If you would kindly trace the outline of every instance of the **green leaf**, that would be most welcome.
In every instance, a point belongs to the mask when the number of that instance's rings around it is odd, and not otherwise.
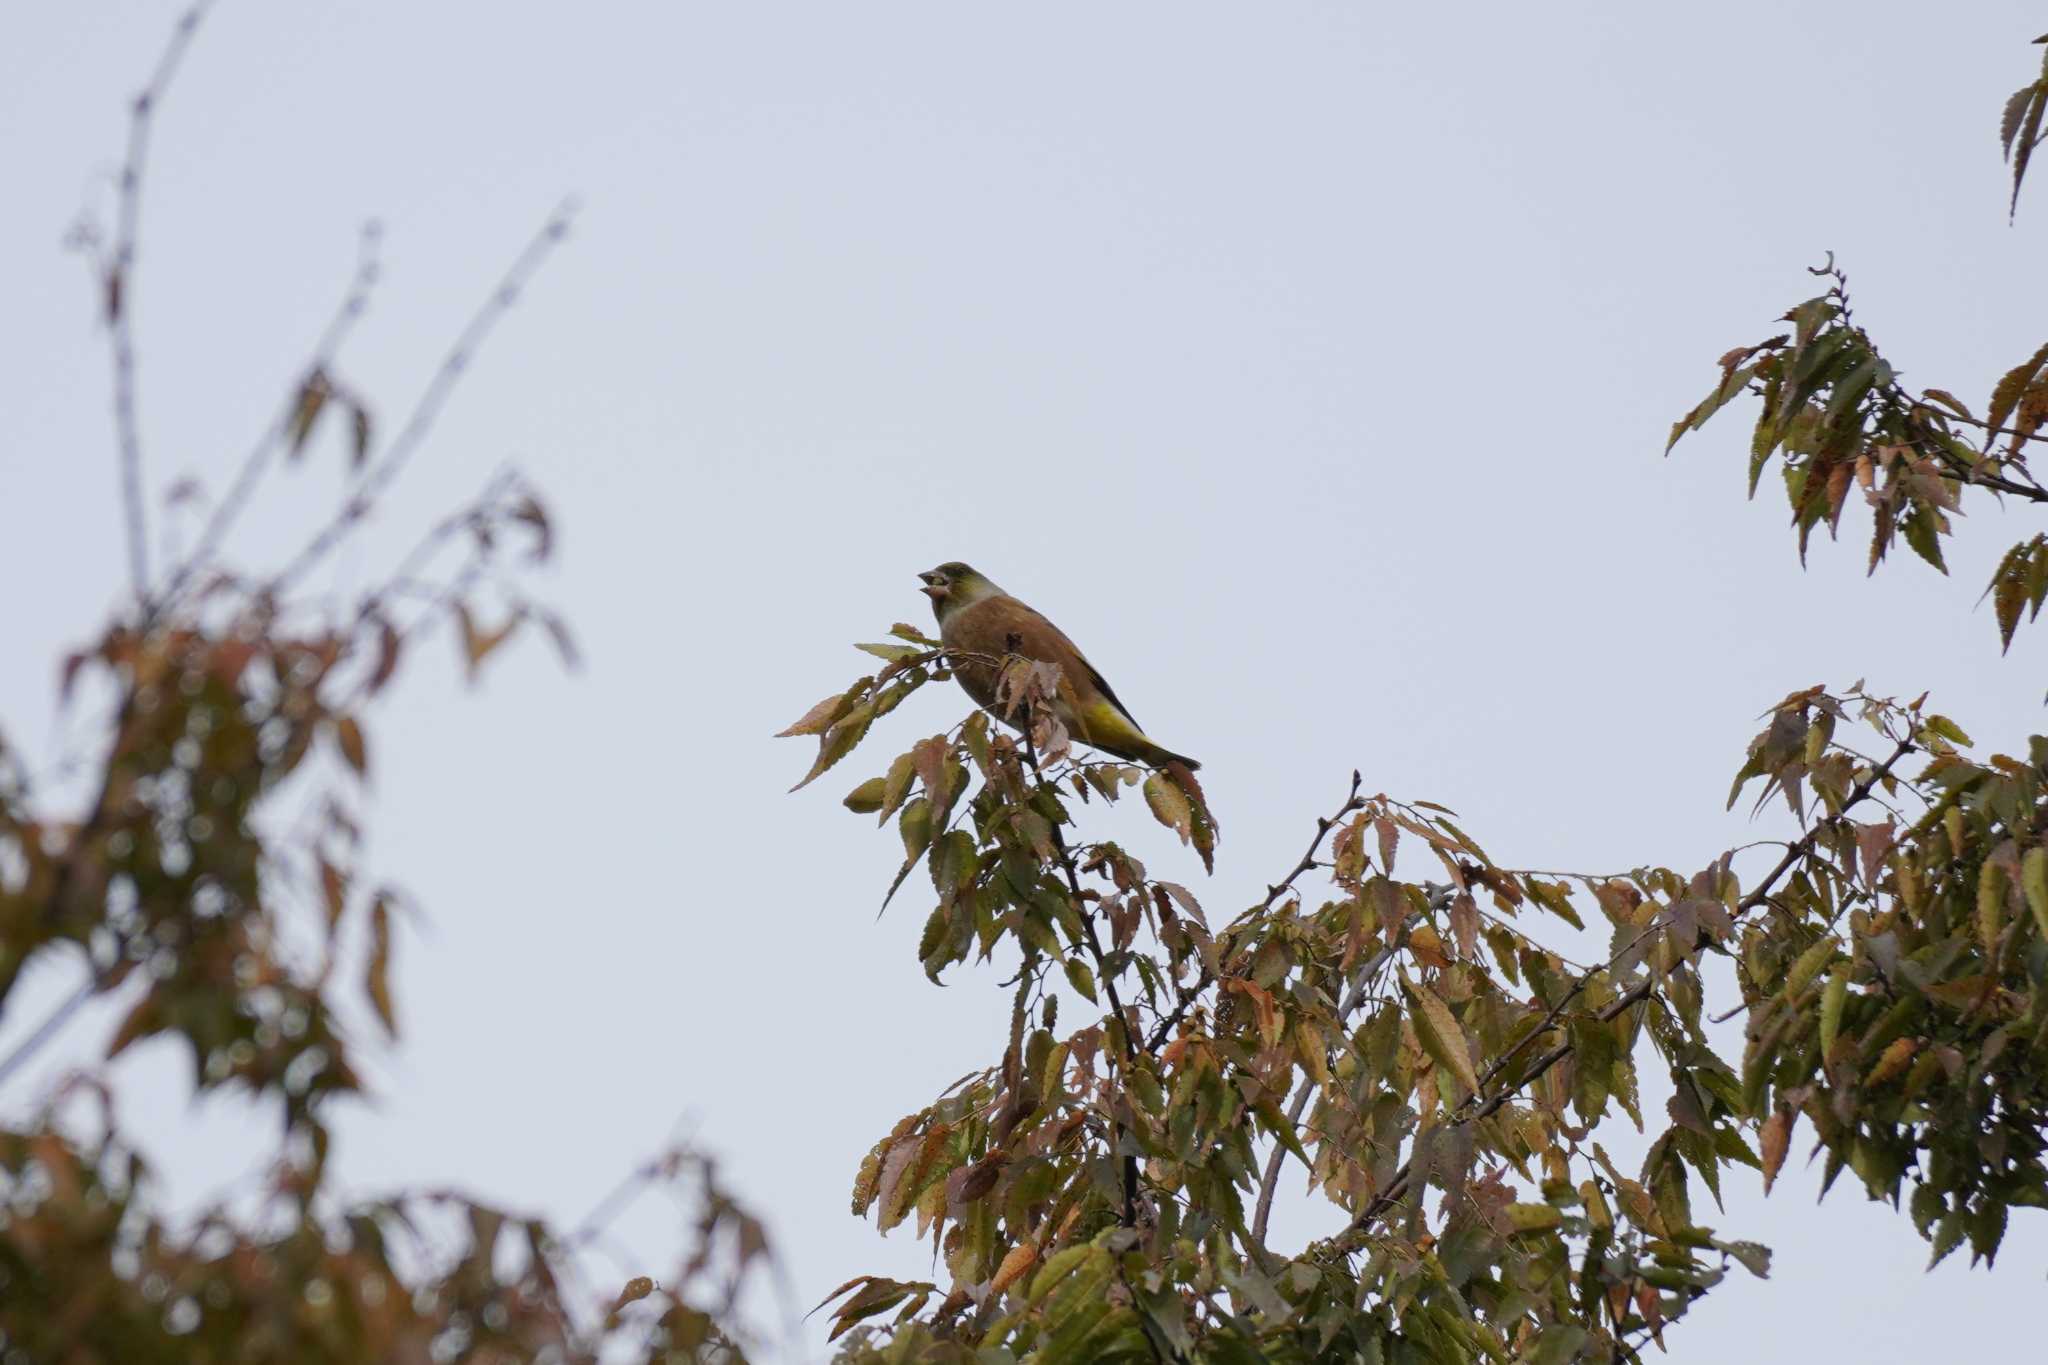
[[[916,772],[915,753],[911,752],[897,756],[884,778],[877,825],[885,823],[901,806],[907,795]]]
[[[1077,958],[1069,958],[1064,961],[1065,974],[1072,987],[1092,1004],[1098,1002],[1094,975],[1088,963]]]
[[[848,809],[858,813],[873,813],[881,808],[884,797],[886,782],[884,778],[878,777],[862,782],[843,799],[843,803]]]
[[[2037,846],[2027,850],[2021,861],[2021,886],[2026,900],[2037,924],[2037,928],[2044,941],[2048,941],[2048,848]]]
[[[1418,1039],[1430,1057],[1457,1078],[1469,1094],[1477,1094],[1480,1087],[1465,1034],[1447,1005],[1428,989],[1410,980],[1404,969],[1399,980],[1415,1007],[1411,1017],[1415,1024]]]
[[[1845,963],[1838,962],[1832,970],[1823,993],[1819,1022],[1819,1034],[1822,1064],[1825,1068],[1838,1040],[1841,1020],[1847,997],[1848,977]]]
[[[1939,541],[1942,528],[1938,513],[1933,508],[1923,505],[1916,505],[1906,519],[1903,530],[1907,543],[1920,557],[1943,573],[1947,572]]]
[[[835,765],[854,749],[865,735],[874,716],[871,707],[863,703],[825,732],[821,740],[819,753],[810,770],[790,791],[796,791],[807,785]]]

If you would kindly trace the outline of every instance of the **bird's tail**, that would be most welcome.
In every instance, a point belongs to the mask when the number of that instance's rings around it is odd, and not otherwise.
[[[1152,766],[1170,771],[1176,765],[1188,771],[1198,770],[1201,766],[1198,761],[1186,756],[1173,752],[1155,744],[1150,744],[1148,750],[1143,756],[1143,760]]]

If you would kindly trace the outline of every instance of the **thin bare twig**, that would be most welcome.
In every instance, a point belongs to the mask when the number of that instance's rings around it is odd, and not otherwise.
[[[112,352],[112,404],[121,474],[127,548],[132,587],[139,604],[148,600],[150,579],[142,445],[139,423],[133,322],[135,265],[137,261],[142,193],[155,114],[211,1],[201,0],[179,18],[147,85],[132,102],[126,153],[120,174],[115,236],[111,257],[104,262],[102,284]]]
[[[170,607],[193,575],[206,566],[240,516],[290,429],[301,400],[301,390],[294,391],[245,457],[231,485],[215,507],[195,541],[192,550],[175,567],[147,610],[144,621],[153,620]],[[365,224],[359,237],[357,264],[341,303],[313,347],[304,372],[310,376],[330,369],[344,339],[365,311],[380,274],[379,249],[382,228],[374,221]]]
[[[1540,1025],[1526,1034],[1512,1049],[1488,1068],[1480,1087],[1448,1121],[1447,1126],[1464,1126],[1486,1119],[1573,1052],[1574,1046],[1569,1037],[1543,1054],[1514,1080],[1487,1096],[1485,1086],[1555,1021],[1566,1004],[1583,992],[1593,975],[1609,969],[1641,939],[1640,935],[1604,966],[1579,977],[1562,1000],[1551,1008]],[[1809,853],[1823,830],[1846,818],[1848,811],[1861,803],[1917,745],[1910,733],[1884,762],[1853,788],[1835,813],[1816,822],[1804,835],[1790,844],[1782,858],[1735,908],[1736,919],[1766,902],[1776,882]],[[1413,1162],[1404,1162],[1387,1186],[1357,1215],[1339,1241],[1348,1247],[1371,1223],[1405,1196]],[[1596,1019],[1609,1022],[1651,995],[1656,985],[1655,977],[1647,977],[1598,1012]],[[1703,928],[1699,946],[1710,942]]]
[[[573,202],[566,201],[555,210],[514,261],[495,288],[458,335],[401,428],[344,501],[338,514],[270,581],[270,590],[277,594],[315,567],[357,528],[425,440],[445,404],[494,326],[503,318],[554,247],[566,236],[576,211]]]

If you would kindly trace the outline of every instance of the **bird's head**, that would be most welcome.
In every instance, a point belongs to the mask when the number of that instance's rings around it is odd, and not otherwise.
[[[918,574],[924,585],[922,590],[932,601],[936,616],[942,625],[953,612],[989,597],[1000,595],[1002,590],[990,580],[965,563],[952,561]]]

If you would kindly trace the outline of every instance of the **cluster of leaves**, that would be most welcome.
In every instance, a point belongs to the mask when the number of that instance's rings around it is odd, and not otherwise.
[[[1745,1003],[1751,1011],[1743,1073],[1743,1109],[1767,1115],[1762,1136],[1766,1179],[1774,1176],[1801,1115],[1808,1119],[1826,1152],[1825,1183],[1847,1166],[1875,1197],[1897,1203],[1908,1185],[1913,1224],[1932,1241],[1937,1262],[1968,1238],[1974,1260],[1994,1257],[2013,1207],[2048,1207],[2048,1169],[2043,1166],[2048,1089],[2048,739],[2033,737],[2024,760],[2001,754],[1976,762],[1959,751],[1968,742],[1954,724],[1935,716],[1909,731],[1929,755],[1925,771],[1910,784],[1885,783],[1903,802],[1878,821],[1834,823],[1825,830],[1804,866],[1771,898],[1768,917],[1749,931],[1741,949]],[[1853,776],[1840,761],[1807,762],[1845,712],[1833,697],[1802,693],[1783,704],[1746,774],[1794,793],[1803,778],[1829,804],[1840,804]]]
[[[344,605],[303,585],[364,523],[420,443],[474,350],[566,227],[559,216],[543,229],[466,330],[415,410],[382,442],[366,401],[338,379],[337,351],[375,281],[374,235],[336,319],[223,496],[213,501],[189,478],[168,490],[165,516],[195,505],[211,509],[187,553],[153,574],[146,501],[126,501],[133,598],[57,671],[65,706],[90,712],[77,753],[40,777],[0,735],[0,1006],[20,1025],[26,986],[74,975],[79,985],[0,1057],[0,1088],[17,1118],[0,1125],[0,1359],[94,1361],[484,1361],[744,1358],[737,1300],[770,1263],[761,1224],[722,1189],[704,1158],[676,1150],[636,1171],[604,1210],[658,1186],[696,1212],[673,1276],[598,1291],[585,1260],[602,1219],[567,1234],[464,1194],[419,1190],[361,1202],[335,1193],[328,1171],[335,1108],[361,1094],[363,1032],[398,1036],[391,968],[402,892],[371,881],[360,859],[372,714],[437,625],[452,626],[471,678],[527,623],[540,624],[573,659],[562,622],[523,591],[523,568],[551,554],[551,526],[539,497],[509,470],[433,528],[375,586]],[[59,1074],[36,1099],[6,1091],[76,1015],[98,1008],[112,1025],[106,1060],[153,1039],[189,1052],[195,1094],[235,1091],[280,1122],[243,1184],[198,1210],[170,1211],[144,1150],[120,1128],[111,1068]],[[347,489],[295,553],[261,573],[226,567],[222,549],[259,483],[318,448],[332,412],[346,414]],[[184,17],[150,87],[136,102],[116,245],[93,258],[113,347],[116,427],[125,484],[142,487],[144,443],[134,421],[135,353],[126,304],[148,126],[204,7]]]
[[[112,1094],[101,1081],[73,1078],[51,1097],[53,1109],[93,1102],[89,1118],[72,1115],[61,1133],[52,1115],[29,1131],[0,1131],[0,1346],[12,1360],[335,1362],[445,1360],[595,1362],[606,1348],[628,1347],[636,1359],[743,1359],[722,1323],[739,1288],[729,1280],[766,1255],[760,1226],[721,1190],[703,1157],[672,1151],[637,1179],[675,1186],[698,1204],[697,1251],[665,1289],[642,1277],[629,1282],[597,1319],[575,1239],[564,1239],[545,1223],[451,1191],[425,1191],[313,1209],[300,1163],[284,1160],[254,1210],[212,1205],[169,1222],[146,1158],[116,1130]],[[692,1301],[681,1288],[725,1276],[708,1301]]]
[[[1117,841],[1082,837],[1077,809],[1170,785],[1163,775],[1041,750],[1037,712],[1057,693],[1044,665],[1002,662],[1021,681],[1014,739],[980,713],[911,747],[846,799],[904,834],[908,870],[925,867],[934,898],[917,951],[928,976],[970,959],[1014,963],[1011,1033],[1001,1059],[898,1122],[861,1163],[852,1205],[885,1232],[910,1221],[948,1273],[943,1283],[860,1276],[829,1296],[848,1358],[965,1359],[990,1348],[1041,1359],[1624,1359],[1739,1263],[1764,1274],[1765,1250],[1718,1234],[1695,1214],[1694,1182],[1716,1200],[1731,1163],[1775,1173],[1785,1154],[1785,1095],[1822,1093],[1821,1055],[1782,1022],[1744,1066],[1718,1055],[1704,1019],[1703,954],[1738,956],[1754,981],[1785,982],[1780,962],[1817,956],[1814,918],[1837,908],[1871,841],[1851,815],[1910,792],[1931,803],[1957,779],[1956,727],[1913,706],[1807,689],[1775,708],[1736,785],[1761,779],[1802,817],[1804,832],[1747,888],[1731,851],[1691,874],[1660,867],[1576,878],[1499,867],[1442,807],[1351,791],[1292,872],[1242,915],[1215,926],[1187,886],[1158,878]],[[948,667],[947,657],[905,626],[889,667],[824,700],[790,730],[821,737],[813,777],[847,756],[878,717]],[[1346,1222],[1340,1234],[1284,1254],[1265,1243],[1278,1172],[1291,1157]],[[2025,1202],[2015,1173],[2036,1151],[2015,1137],[2005,1165],[1945,1164],[1956,1207]],[[1543,916],[1583,928],[1586,909],[1611,924],[1606,961],[1578,966],[1531,935]],[[1896,905],[1888,918],[1839,929],[1844,954],[1883,955],[1919,911]],[[1638,1095],[1644,1043],[1677,1092],[1653,1134]],[[1624,1169],[1594,1132],[1618,1113],[1649,1141],[1641,1165]],[[1895,743],[1882,763],[1835,740],[1835,723],[1853,712]],[[1823,1145],[1869,1167],[1838,1115],[1820,1128]],[[1443,880],[1403,880],[1395,867],[1405,845]],[[1936,755],[1927,774],[1908,783],[1893,770],[1915,748]],[[1153,815],[1185,835],[1179,805],[1153,797]],[[1299,883],[1326,870],[1330,894],[1312,899]],[[1905,1120],[1910,1140],[1931,1139],[1923,1118]]]
[[[1860,491],[1874,518],[1867,567],[1873,573],[1898,538],[1944,574],[1943,540],[1952,534],[1965,488],[1978,487],[1999,498],[2048,505],[2048,489],[2031,473],[2027,454],[2048,421],[2048,344],[2011,368],[1992,385],[1982,417],[1947,389],[1907,390],[1866,330],[1855,322],[1845,274],[1830,260],[1812,272],[1829,279],[1829,289],[1784,313],[1793,330],[1725,353],[1715,388],[1674,424],[1666,450],[1745,394],[1762,400],[1749,449],[1749,491],[1753,498],[1768,462],[1778,457],[1802,564],[1812,531],[1823,523],[1833,538],[1852,489]],[[2036,620],[2048,595],[2048,536],[2036,535],[2014,546],[2001,558],[1988,588],[2002,642],[2009,646],[2023,613]],[[2048,102],[2048,57],[2041,77],[2009,98],[2001,125],[2002,144],[2013,167],[2014,209]]]
[[[2013,93],[2008,99],[2002,114],[2000,131],[2002,151],[2012,168],[2013,177],[2009,215],[2016,215],[2017,203],[2033,152],[2048,135],[2042,132],[2043,115],[2048,112],[2048,53],[2044,53],[2041,74],[2033,81]],[[2048,34],[2032,41],[2036,44],[2048,44]]]

